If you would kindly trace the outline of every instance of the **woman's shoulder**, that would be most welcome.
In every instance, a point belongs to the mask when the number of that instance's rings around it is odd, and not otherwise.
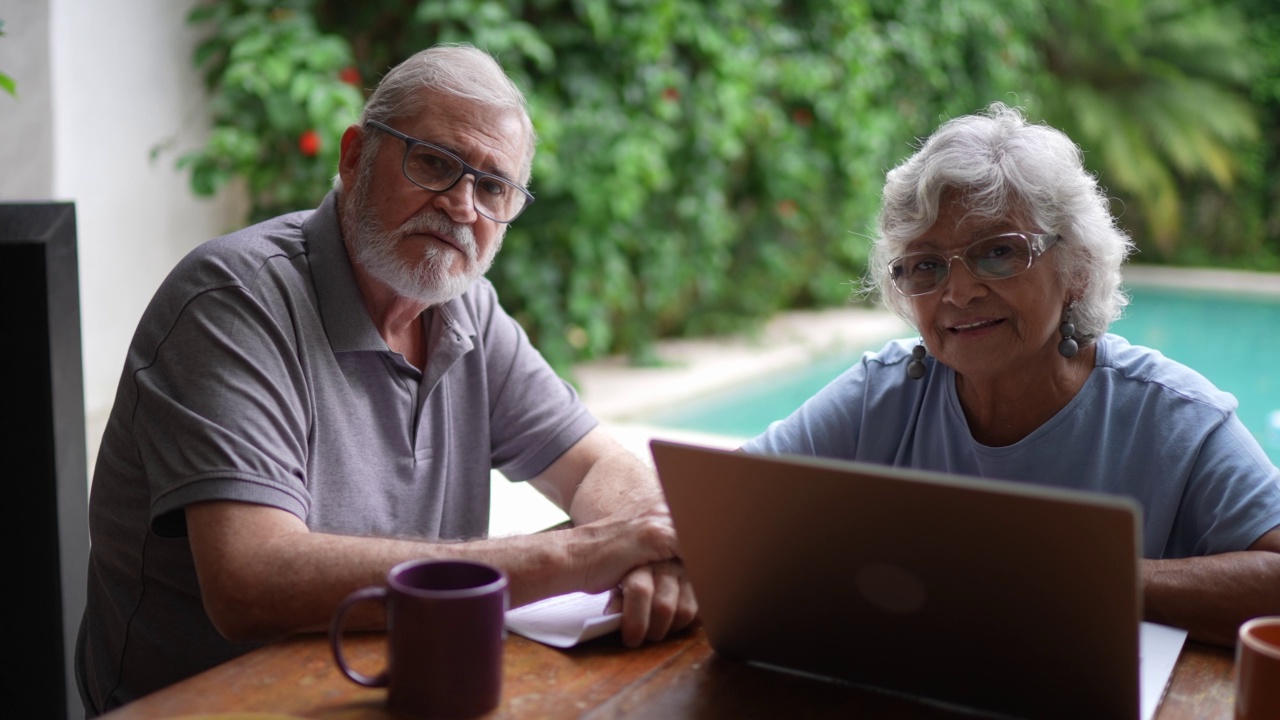
[[[1124,337],[1108,333],[1098,340],[1097,367],[1109,371],[1114,380],[1143,388],[1147,392],[1167,393],[1186,399],[1214,406],[1227,411],[1234,411],[1238,403],[1232,395],[1220,389],[1198,371],[1166,356],[1157,349],[1131,343]]]
[[[862,355],[863,362],[874,364],[879,367],[888,367],[898,365],[910,361],[913,347],[921,343],[918,338],[900,338],[889,340],[881,349],[868,351]]]

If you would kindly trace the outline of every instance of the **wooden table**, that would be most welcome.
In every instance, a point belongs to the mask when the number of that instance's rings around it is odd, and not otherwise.
[[[635,650],[623,647],[615,634],[562,652],[515,635],[507,637],[502,705],[486,718],[699,718],[861,717],[925,719],[967,717],[940,708],[869,690],[788,675],[716,656],[700,628]],[[319,720],[343,720],[393,718],[384,708],[385,690],[368,689],[351,682],[336,669],[326,637],[315,635],[274,643],[104,715],[104,720],[154,720],[196,713],[249,712],[277,713]],[[1157,714],[1158,720],[1229,720],[1233,707],[1233,654],[1228,650],[1188,642],[1176,666],[1167,694]],[[350,665],[371,676],[383,667],[385,652],[383,634],[349,634],[343,646]]]

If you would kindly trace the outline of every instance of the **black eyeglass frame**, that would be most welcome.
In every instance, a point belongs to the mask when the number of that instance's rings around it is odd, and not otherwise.
[[[494,180],[519,192],[526,200],[511,218],[504,220],[496,218],[480,208],[473,189],[472,204],[477,213],[497,223],[506,224],[513,222],[535,201],[535,197],[526,189],[503,177],[477,169],[449,150],[438,145],[402,133],[381,122],[374,120],[366,120],[365,124],[405,142],[405,150],[402,160],[402,174],[414,185],[428,191],[439,193],[449,192],[464,176],[472,175],[477,183],[485,179]],[[415,145],[425,146],[454,160],[461,165],[462,170],[455,179],[443,188],[434,188],[424,185],[413,178],[408,171],[408,161]]]
[[[896,291],[905,297],[917,297],[934,293],[946,286],[951,274],[951,262],[959,258],[966,269],[975,277],[985,280],[1000,280],[1020,275],[1033,267],[1037,259],[1055,245],[1061,238],[1059,234],[1012,231],[992,235],[980,239],[949,255],[939,252],[926,252],[910,253],[895,258],[888,263],[890,281]],[[987,273],[980,267],[972,267],[966,258],[969,249],[1001,237],[1019,237],[1027,242],[1029,252],[1027,266],[1005,275],[992,275]],[[948,271],[934,287],[918,292],[907,292],[898,283],[898,279],[904,274],[894,271],[905,259],[931,256],[941,258]]]

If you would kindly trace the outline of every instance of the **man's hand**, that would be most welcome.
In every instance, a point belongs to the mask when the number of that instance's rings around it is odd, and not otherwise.
[[[654,641],[661,640],[669,634],[683,630],[696,618],[697,602],[681,562],[677,560],[668,560],[636,568],[628,573],[619,584],[607,612],[623,612],[621,632],[623,643],[629,647],[639,647],[645,640]]]
[[[561,536],[569,555],[575,589],[593,593],[615,589],[610,612],[622,611],[622,636],[625,644],[634,648],[647,640],[658,640],[689,625],[696,616],[697,603],[679,558],[673,524],[656,473],[597,427],[530,483],[569,514],[576,526]]]
[[[553,538],[563,544],[568,574],[560,580],[570,589],[593,593],[605,591],[619,586],[628,573],[637,568],[677,557],[677,547],[674,527],[668,514],[654,512],[635,517],[609,517],[565,530],[542,533],[542,537]]]

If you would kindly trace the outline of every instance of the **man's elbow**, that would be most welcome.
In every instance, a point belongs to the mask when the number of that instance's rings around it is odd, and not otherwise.
[[[228,641],[239,644],[262,643],[277,639],[287,634],[282,628],[268,601],[255,592],[236,589],[202,588],[202,599],[206,614],[216,630]]]

